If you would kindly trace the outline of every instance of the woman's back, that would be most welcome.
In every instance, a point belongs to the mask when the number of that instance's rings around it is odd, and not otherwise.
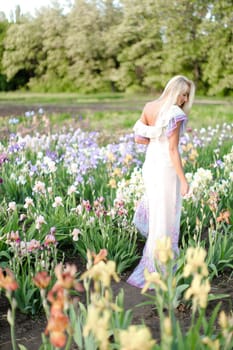
[[[157,100],[147,102],[143,110],[140,120],[145,124],[149,126],[155,126],[157,120],[159,115],[159,113],[161,106],[161,101]]]

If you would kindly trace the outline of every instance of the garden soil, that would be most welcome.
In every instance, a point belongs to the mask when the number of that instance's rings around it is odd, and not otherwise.
[[[131,309],[133,317],[132,324],[141,324],[143,323],[150,328],[153,337],[159,342],[160,336],[159,319],[154,304],[139,305],[150,300],[146,295],[141,295],[141,290],[128,284],[126,281],[132,270],[132,268],[120,276],[121,278],[120,282],[113,282],[112,287],[113,293],[116,297],[122,288],[124,292],[124,307],[125,311]],[[15,326],[17,343],[22,344],[29,350],[38,350],[41,344],[41,335],[44,331],[46,327],[46,319],[43,313],[33,318],[27,315],[17,312],[16,315],[16,322]],[[233,311],[233,279],[229,279],[228,275],[222,275],[212,281],[212,288],[211,293],[216,294],[228,294],[230,297],[221,299],[221,310],[224,310],[228,313]],[[9,307],[8,302],[4,296],[5,295],[0,295],[0,350],[12,350],[10,338],[10,328],[7,319],[7,312]],[[182,330],[185,332],[189,327],[191,319],[191,309],[181,303],[175,311],[176,316],[180,323]],[[66,261],[77,266],[78,271],[84,271],[83,263],[77,258],[70,261]],[[212,314],[213,309],[218,301],[213,301],[208,303],[207,316]],[[72,350],[78,349],[76,345],[72,345]],[[84,296],[81,295],[81,301],[84,302]],[[154,295],[151,290],[150,295]]]
[[[113,294],[117,295],[122,288],[124,291],[124,310],[132,309],[133,315],[133,324],[141,324],[143,321],[150,329],[154,338],[158,341],[160,336],[159,321],[154,305],[150,305],[137,306],[140,304],[149,300],[146,296],[141,294],[141,290],[133,287],[125,282],[132,271],[133,267],[122,275],[120,282],[112,284]],[[17,343],[22,344],[31,350],[38,350],[41,344],[41,335],[44,331],[46,326],[46,317],[42,314],[33,318],[17,311],[16,316],[16,322],[15,326]],[[229,279],[228,275],[222,275],[212,281],[212,288],[211,292],[214,294],[227,294],[230,296],[222,300],[221,310],[224,310],[228,313],[233,311],[233,279]],[[10,338],[10,328],[7,319],[7,313],[9,306],[7,300],[2,293],[0,296],[0,350],[12,350]],[[45,106],[45,110],[49,113],[77,113],[84,109],[103,110],[107,108],[98,104],[78,106]],[[38,109],[38,106],[17,106],[0,104],[0,116],[15,116],[24,114],[26,111]],[[176,310],[176,315],[184,332],[188,329],[191,317],[191,310],[182,304]],[[211,314],[217,302],[213,301],[209,303],[207,310],[207,316]],[[80,272],[80,264],[83,270],[83,265],[77,258],[69,263],[75,263]],[[120,109],[112,105],[110,109]],[[78,349],[74,344],[72,350]]]

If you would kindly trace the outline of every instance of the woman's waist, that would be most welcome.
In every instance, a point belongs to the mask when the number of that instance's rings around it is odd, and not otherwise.
[[[145,158],[145,162],[156,163],[169,163],[171,162],[171,158],[168,146],[162,146],[150,144],[150,147],[148,146]]]
[[[151,142],[148,144],[146,153],[149,154],[154,154],[159,155],[161,153],[165,153],[169,154],[169,143],[167,142],[149,141]]]

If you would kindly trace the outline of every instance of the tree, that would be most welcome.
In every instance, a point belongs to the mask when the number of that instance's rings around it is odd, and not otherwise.
[[[103,48],[103,41],[101,27],[100,15],[97,7],[95,1],[76,0],[74,7],[68,15],[69,28],[66,33],[66,49],[69,62],[69,69],[68,73],[70,78],[74,81],[74,84],[79,91],[94,91],[103,89],[103,81],[101,75],[104,55]]]
[[[0,13],[0,91],[3,91],[8,89],[7,79],[5,74],[3,73],[2,60],[3,55],[4,51],[4,46],[3,44],[9,24],[4,14],[5,13]]]
[[[71,90],[72,84],[68,77],[68,60],[66,54],[65,44],[66,36],[66,32],[68,25],[66,18],[63,13],[62,9],[55,3],[53,8],[42,8],[38,11],[37,16],[35,21],[40,32],[41,43],[40,41],[41,52],[38,56],[36,71],[36,75],[30,79],[29,86],[32,90],[47,91],[62,91]]]
[[[106,91],[149,91],[154,92],[160,90],[174,74],[184,74],[194,80],[200,92],[212,94],[231,94],[233,87],[233,26],[232,0],[143,0],[76,0],[70,8],[70,12],[65,14],[58,1],[54,1],[49,7],[42,7],[33,18],[22,14],[19,7],[15,10],[14,21],[5,25],[3,13],[0,25],[0,89],[11,88],[27,88],[40,91],[78,91],[83,92]]]
[[[111,73],[112,68],[117,66],[116,52],[109,47],[110,38],[109,35],[114,27],[119,21],[119,9],[117,5],[115,6],[114,1],[110,0],[76,0],[74,5],[68,16],[69,27],[67,31],[66,49],[69,60],[69,73],[70,79],[73,79],[74,83],[78,90],[85,91],[103,91],[115,88]]]
[[[159,17],[155,1],[149,0],[143,2],[139,0],[121,0],[123,17],[121,22],[116,29],[115,33],[112,33],[113,38],[112,42],[118,44],[118,53],[117,58],[119,62],[119,67],[115,70],[116,82],[119,89],[123,91],[148,90],[161,86],[159,76],[161,61],[161,55],[162,43],[158,18]]]
[[[208,0],[177,0],[173,1],[167,0],[158,0],[158,4],[160,9],[161,28],[163,35],[163,52],[161,69],[163,77],[166,81],[172,76],[178,74],[184,74],[189,76],[193,79],[200,89],[202,86],[202,65],[205,60],[206,55],[201,46],[203,34],[202,29],[202,23],[208,14],[209,13],[210,1]]]
[[[41,33],[40,28],[38,28],[35,21],[25,19],[24,22],[11,24],[8,29],[6,35],[4,42],[4,51],[2,61],[3,72],[6,74],[8,81],[15,81],[14,87],[16,88],[25,87],[29,81],[31,77],[35,76],[38,63],[42,47],[41,44]]]
[[[209,94],[213,95],[221,93],[227,95],[231,93],[233,89],[233,15],[232,0],[223,0],[219,1],[215,0],[212,4],[211,10],[203,28],[205,35],[203,39],[203,46],[207,54],[207,59],[204,68],[204,79],[209,88]]]
[[[116,72],[120,64],[118,58],[120,43],[116,35],[117,29],[122,20],[123,15],[121,6],[119,1],[109,0],[102,0],[98,2],[97,6],[100,12],[101,23],[102,43],[103,47],[102,48],[104,54],[101,75],[104,82],[108,90],[117,91],[118,89],[116,82]]]

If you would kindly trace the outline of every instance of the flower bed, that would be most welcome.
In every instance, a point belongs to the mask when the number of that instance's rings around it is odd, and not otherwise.
[[[148,349],[170,349],[175,342],[180,344],[192,341],[206,349],[223,344],[227,350],[232,343],[232,336],[229,341],[224,335],[232,332],[232,318],[216,309],[213,313],[212,327],[218,316],[221,330],[216,333],[214,328],[207,327],[205,311],[209,300],[227,297],[210,294],[211,282],[223,274],[231,275],[233,264],[232,197],[233,164],[232,131],[233,125],[224,123],[213,128],[190,130],[181,141],[182,157],[191,188],[190,196],[183,201],[180,244],[180,255],[175,262],[176,266],[175,280],[172,280],[173,262],[170,255],[161,263],[167,265],[167,277],[164,281],[162,274],[147,276],[148,286],[153,285],[157,291],[152,301],[159,315],[160,326],[168,337],[161,336],[161,345],[155,345],[148,329],[131,326],[132,317],[123,309],[123,300],[118,295],[118,304],[111,294],[111,277],[118,278],[132,268],[139,258],[138,241],[142,240],[132,222],[134,211],[143,193],[143,186],[140,168],[144,158],[145,148],[134,143],[132,134],[122,135],[117,142],[105,146],[99,145],[100,133],[69,128],[58,133],[38,134],[22,136],[15,130],[6,141],[0,144],[1,192],[0,287],[10,301],[12,313],[8,320],[14,329],[15,300],[19,311],[33,316],[45,309],[48,323],[43,341],[47,346],[68,347],[71,337],[80,348],[88,349],[88,341],[93,348],[108,349],[111,341],[112,348],[136,349],[135,345],[126,342],[138,334],[138,345],[141,338],[148,339]],[[172,310],[182,303],[187,307],[192,304],[192,326],[182,338],[179,325]],[[67,270],[63,270],[64,261],[77,255],[87,268],[85,275],[77,275],[75,268],[67,264]],[[80,282],[85,285],[86,305],[71,303],[68,295],[72,289],[72,296],[83,292],[76,288]],[[50,293],[65,294],[55,314],[53,308],[54,297]],[[71,283],[68,288],[60,281],[69,277]],[[59,328],[58,344],[54,339],[57,329],[54,324]],[[192,266],[198,261],[201,265],[195,271]],[[200,320],[198,326],[194,321],[197,314]],[[40,280],[35,283],[35,278],[41,271]],[[101,335],[93,327],[103,328]],[[203,338],[197,338],[201,326]],[[94,292],[89,286],[94,280]],[[168,314],[164,315],[163,309],[169,310]],[[90,322],[96,318],[96,325]]]

